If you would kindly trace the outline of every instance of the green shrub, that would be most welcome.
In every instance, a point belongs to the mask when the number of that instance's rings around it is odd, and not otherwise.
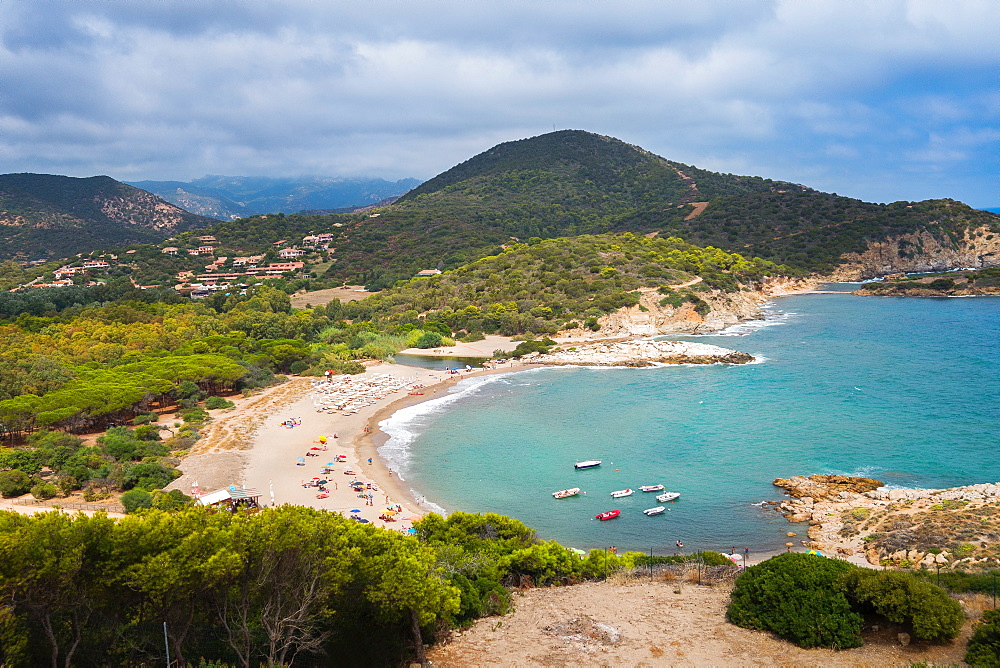
[[[423,349],[435,348],[441,346],[443,341],[443,337],[440,333],[432,331],[426,331],[416,340],[415,347]]]
[[[950,640],[957,636],[964,622],[964,615],[958,602],[950,598],[943,589],[908,572],[894,571],[872,571],[865,569],[858,569],[844,578],[850,597],[863,606],[895,623],[909,626],[915,639],[934,641]]]
[[[10,498],[20,496],[28,492],[31,488],[32,484],[30,476],[23,471],[17,469],[7,471],[0,471],[0,494],[5,498]]]
[[[134,434],[137,439],[144,441],[160,441],[159,427],[147,424],[145,425],[139,426],[134,429]]]
[[[120,500],[127,513],[132,513],[139,509],[152,507],[152,496],[148,491],[141,489],[133,489],[126,492],[121,496]]]
[[[54,497],[58,494],[58,489],[55,484],[48,482],[40,482],[31,487],[30,493],[37,499],[42,500],[50,499]]]
[[[971,666],[979,666],[992,668],[1000,666],[1000,610],[984,611],[981,622],[977,626],[969,642],[964,661]]]
[[[302,360],[297,360],[289,365],[289,371],[294,374],[299,374],[308,369],[310,364]]]
[[[235,406],[233,402],[218,396],[211,396],[205,399],[204,403],[205,409],[216,409],[231,408]],[[294,369],[296,362],[291,366],[293,367],[293,372],[298,373]]]
[[[145,425],[158,420],[158,414],[151,412],[146,413],[142,413],[138,415],[132,420],[132,424],[136,426]]]
[[[853,611],[840,583],[846,574],[858,568],[846,562],[807,554],[787,553],[772,558],[748,569],[737,578],[727,613],[728,619],[737,626],[770,631],[805,648],[822,647],[840,649],[861,646],[862,617]]]

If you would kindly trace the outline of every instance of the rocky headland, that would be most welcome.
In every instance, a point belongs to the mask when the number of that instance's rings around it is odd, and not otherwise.
[[[605,342],[558,349],[546,354],[533,353],[522,358],[523,363],[536,365],[559,366],[571,365],[588,366],[646,367],[662,364],[711,364],[718,363],[743,364],[754,361],[754,357],[747,353],[701,343],[668,341],[638,340],[633,341]]]
[[[774,484],[786,490],[792,498],[778,503],[776,507],[790,522],[809,522],[807,546],[847,557],[861,554],[870,564],[914,568],[977,571],[1000,567],[1000,483],[988,483],[942,489],[885,489],[880,481],[868,478],[815,475],[775,479]]]

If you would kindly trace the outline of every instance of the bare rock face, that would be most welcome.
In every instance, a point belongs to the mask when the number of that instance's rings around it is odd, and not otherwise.
[[[795,476],[789,479],[779,478],[774,480],[773,484],[786,490],[789,495],[795,498],[809,497],[816,501],[835,499],[844,492],[860,494],[874,490],[884,486],[884,482],[869,478],[835,475],[818,474],[807,477],[801,476]]]
[[[958,267],[988,267],[1000,264],[1000,238],[987,226],[968,230],[961,239],[940,238],[924,231],[907,234],[880,241],[871,241],[864,252],[844,254],[841,258],[842,262],[828,278],[837,281],[852,281],[878,277],[893,273],[942,271]]]

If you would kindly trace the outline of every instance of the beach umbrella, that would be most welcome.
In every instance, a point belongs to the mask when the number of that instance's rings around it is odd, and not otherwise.
[[[570,550],[571,551],[580,556],[584,556],[588,553],[587,552],[581,549],[577,548],[569,548]]]
[[[819,556],[824,556],[821,551],[813,549],[811,549],[806,551],[806,554],[809,554]]]
[[[362,511],[359,509],[353,509],[348,512],[355,513],[359,513]]]
[[[416,534],[417,532],[417,530],[413,528],[406,529],[408,534]]]
[[[405,522],[406,521],[415,522],[421,520],[422,518],[418,516],[415,516],[411,517],[403,518]]]

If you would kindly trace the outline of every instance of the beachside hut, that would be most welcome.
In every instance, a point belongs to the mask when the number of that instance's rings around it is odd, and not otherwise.
[[[228,488],[205,494],[198,499],[197,503],[203,506],[210,506],[234,512],[241,510],[256,510],[260,509],[259,500],[261,493],[255,490],[238,488],[234,485]]]

